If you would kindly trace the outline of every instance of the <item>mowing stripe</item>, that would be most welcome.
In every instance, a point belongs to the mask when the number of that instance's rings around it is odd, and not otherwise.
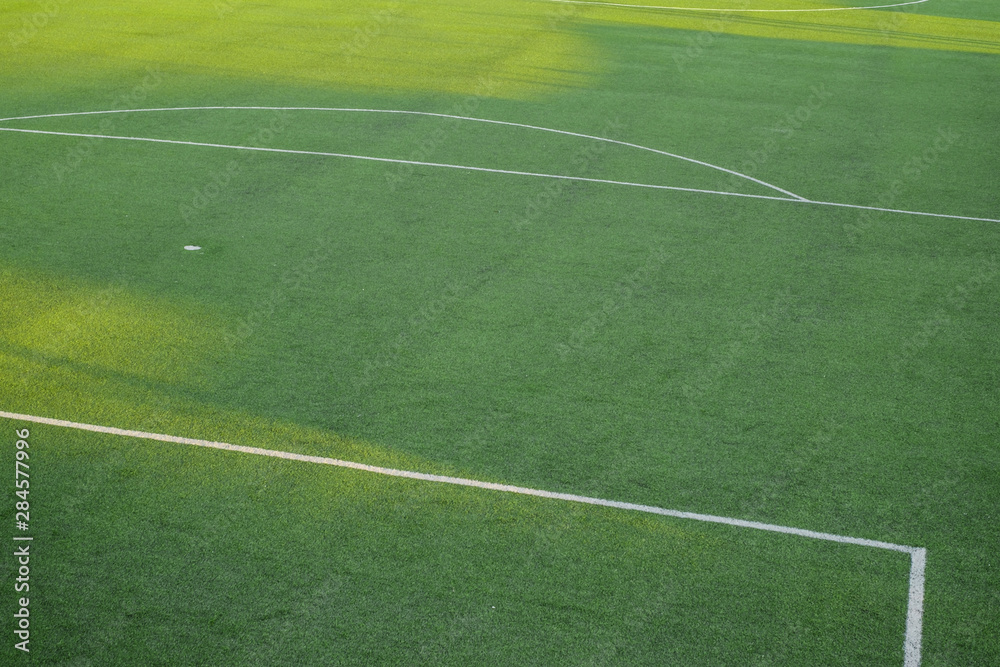
[[[204,440],[87,424],[30,415],[0,411],[0,418],[23,421],[92,432],[209,448],[352,469],[382,475],[482,489],[654,514],[671,517],[799,536],[814,539],[881,549],[910,554],[911,562],[906,629],[904,644],[904,667],[919,667],[921,648],[926,549],[867,539],[843,536],[815,531],[718,516],[694,513],[610,500],[475,480],[393,469],[334,459]]]
[[[565,4],[592,5],[621,8],[655,10],[684,11],[694,11],[740,13],[750,12],[761,13],[788,13],[821,12],[882,9],[926,3],[929,0],[913,0],[892,4],[862,7],[842,7],[799,9],[757,9],[676,7],[626,4],[585,0],[547,0]]]

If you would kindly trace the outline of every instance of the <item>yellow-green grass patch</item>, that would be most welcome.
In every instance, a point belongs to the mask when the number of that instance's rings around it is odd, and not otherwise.
[[[198,366],[224,345],[225,329],[221,321],[204,307],[166,303],[117,286],[102,286],[84,281],[26,271],[8,266],[0,271],[0,349],[8,363],[34,368],[29,377],[44,369],[61,369],[73,375],[118,377],[121,381],[176,383],[191,380]]]
[[[635,4],[651,5],[649,9],[586,3],[566,5],[575,8],[567,13],[576,18],[603,23],[650,26],[704,32],[714,35],[728,34],[779,39],[987,53],[1000,53],[1000,22],[945,17],[891,9],[850,9],[846,3],[829,3],[788,1],[751,3],[735,0],[729,5],[716,1],[693,0],[689,3],[654,2],[650,0],[643,0]],[[654,9],[653,6],[677,6],[692,7],[690,11]],[[845,11],[783,11],[792,9],[805,10],[827,9],[844,6]],[[726,8],[716,12],[697,11],[702,8]],[[777,10],[772,12],[738,10],[743,8]],[[857,6],[875,6],[883,3],[876,1]]]
[[[58,84],[70,71],[74,77],[112,75],[140,64],[170,72],[226,76],[364,90],[473,94],[509,98],[527,98],[585,84],[599,62],[587,40],[580,35],[550,30],[552,5],[547,3],[480,0],[426,3],[413,0],[319,2],[315,0],[295,0],[279,3],[209,3],[184,0],[168,4],[124,4],[111,0],[64,4],[34,27],[32,19],[39,6],[26,2],[9,3],[0,13],[0,53],[9,72],[31,71]]]

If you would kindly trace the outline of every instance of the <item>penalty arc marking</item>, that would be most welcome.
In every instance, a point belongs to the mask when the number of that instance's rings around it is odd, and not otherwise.
[[[203,106],[199,107],[185,107],[75,112],[4,118],[0,122],[65,117],[127,113],[137,113],[183,111],[242,111],[246,110],[263,111],[301,111],[411,115],[433,117],[513,127],[587,139],[645,151],[705,167],[750,181],[798,200],[805,200],[805,198],[751,176],[723,167],[692,158],[628,142],[574,132],[520,123],[448,114],[418,111],[382,109],[305,107],[234,106]],[[462,166],[390,159],[381,159],[386,161],[429,166],[443,166],[458,167]],[[315,153],[343,157],[364,159],[369,156],[358,156],[339,153]],[[87,135],[96,138],[128,139],[130,137],[102,137],[98,135]],[[472,170],[493,171],[485,168],[465,167]],[[500,173],[520,173],[507,170],[494,170]],[[20,131],[16,128],[0,128],[6,131]],[[49,132],[32,131],[43,135]],[[140,141],[144,138],[133,138]],[[195,141],[190,144],[198,145]]]
[[[574,132],[512,122],[427,112],[402,110],[332,108],[315,107],[223,106],[203,106],[60,113],[4,118],[0,122],[65,117],[126,113],[217,110],[313,111],[400,114],[436,117],[522,128],[588,139],[646,151],[702,166],[750,181],[779,193],[785,196],[754,194],[573,176],[419,161],[331,152],[286,149],[128,136],[123,136],[0,127],[0,132],[5,132],[194,146],[223,149],[331,157],[420,166],[594,183],[685,192],[700,194],[780,201],[801,204],[875,211],[907,215],[973,221],[1000,223],[1000,219],[898,209],[808,199],[777,186],[736,171],[691,158],[628,142]]]
[[[919,667],[921,661],[922,627],[927,549],[920,547],[914,547],[881,541],[845,536],[765,523],[656,507],[469,479],[385,468],[355,462],[190,438],[74,422],[31,415],[0,411],[0,418],[42,424],[71,429],[235,452],[351,469],[381,475],[509,493],[645,513],[803,537],[807,538],[892,551],[909,555],[911,562],[904,647],[904,667]]]

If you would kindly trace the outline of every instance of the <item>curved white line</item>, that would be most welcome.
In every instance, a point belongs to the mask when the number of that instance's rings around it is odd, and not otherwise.
[[[425,112],[372,110],[380,112],[436,116],[523,127],[600,140],[638,148],[702,164],[764,184],[790,196],[782,197],[692,188],[530,172],[417,161],[340,153],[231,145],[151,138],[63,132],[0,127],[0,132],[7,132],[158,143],[277,153],[311,155],[462,170],[596,183],[714,195],[768,200],[920,216],[970,221],[1000,223],[999,219],[896,209],[807,199],[729,170],[634,144],[603,138],[522,124]],[[0,122],[19,120],[141,111],[200,110],[207,109],[306,110],[341,110],[337,109],[292,107],[191,107],[187,108],[176,108],[63,113],[0,119]]]
[[[843,7],[800,9],[750,9],[728,8],[706,8],[659,6],[642,5],[592,1],[588,0],[547,0],[551,2],[556,2],[565,4],[594,5],[624,8],[634,8],[652,10],[687,11],[721,12],[734,13],[794,13],[885,9],[925,3],[929,0],[913,0],[892,4],[861,7]]]
[[[798,200],[806,201],[805,198],[771,184],[742,173],[699,160],[627,142],[591,135],[519,123],[429,112],[399,110],[345,108],[299,107],[238,106],[201,106],[193,107],[112,110],[36,115],[0,119],[0,122],[49,118],[125,113],[176,111],[230,110],[351,112],[414,115],[444,118],[522,128],[599,141],[629,147],[673,158],[716,170],[753,182]]]

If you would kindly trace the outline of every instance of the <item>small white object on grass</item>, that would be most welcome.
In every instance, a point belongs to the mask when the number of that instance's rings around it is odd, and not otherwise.
[[[200,250],[201,248],[200,246],[194,245],[188,245],[184,247],[185,250],[192,251]]]

